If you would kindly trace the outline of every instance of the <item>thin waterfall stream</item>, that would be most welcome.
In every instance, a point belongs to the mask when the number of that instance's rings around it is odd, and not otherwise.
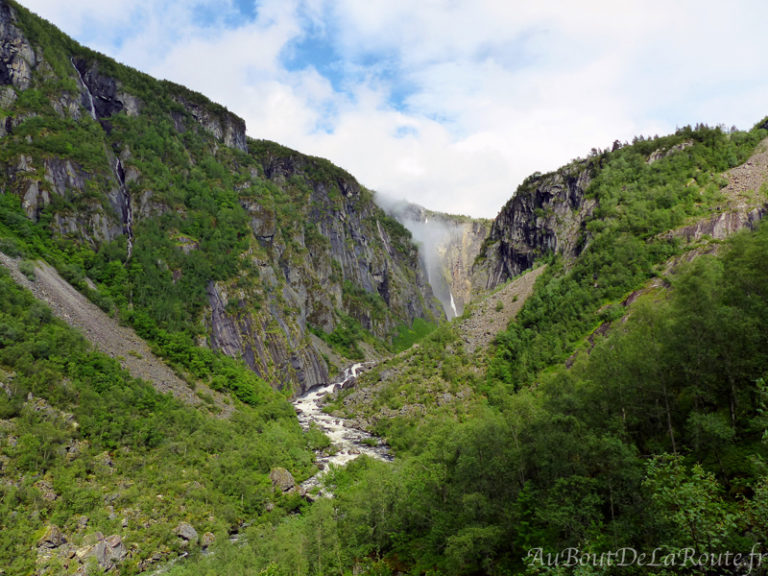
[[[453,314],[454,318],[459,316],[457,310],[452,292],[451,290],[450,295],[450,304]]]
[[[133,234],[133,214],[132,210],[131,199],[127,189],[125,178],[125,170],[119,157],[115,162],[114,171],[115,175],[118,182],[122,208],[123,231],[127,240],[127,258],[129,261],[132,256],[133,244],[134,239]],[[94,98],[88,86],[82,73],[75,63],[74,57],[70,57],[70,61],[78,76],[80,83],[84,89],[87,97],[89,111],[93,120],[98,120]]]
[[[75,63],[73,56],[70,60],[72,65],[76,71],[78,75],[80,82],[84,88],[88,99],[89,105],[89,109],[91,116],[93,120],[97,120],[97,116],[94,101],[93,95],[88,87],[82,74]]]
[[[119,157],[115,164],[114,170],[119,186],[119,190],[122,202],[122,207],[123,229],[127,242],[127,258],[129,261],[132,256],[133,244],[133,215],[130,195],[129,195],[125,180],[125,170]]]

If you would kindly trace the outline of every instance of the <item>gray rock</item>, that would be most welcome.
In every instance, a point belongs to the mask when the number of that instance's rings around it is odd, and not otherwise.
[[[280,467],[276,467],[270,473],[270,478],[272,482],[273,488],[281,490],[283,492],[287,492],[296,487],[295,481],[291,473],[287,469]]]
[[[92,551],[97,560],[99,566],[105,570],[109,570],[122,561],[127,557],[128,552],[119,535],[112,535],[99,542],[94,546]]]
[[[58,548],[67,542],[67,540],[58,526],[49,524],[44,535],[38,542],[38,547],[50,549]]]
[[[535,173],[522,184],[515,195],[503,208],[493,223],[485,247],[472,270],[472,283],[476,290],[492,289],[532,267],[535,259],[546,254],[556,253],[568,258],[574,258],[585,248],[589,239],[583,236],[582,224],[592,213],[596,206],[595,200],[583,197],[591,181],[589,159],[572,164],[548,174]]]
[[[35,483],[35,487],[39,490],[41,495],[43,499],[50,502],[55,501],[58,497],[51,484],[45,480],[41,480]]]
[[[141,101],[133,95],[123,92],[118,93],[118,99],[123,103],[124,109],[126,113],[129,117],[135,117],[139,115],[141,110]]]
[[[83,539],[83,543],[86,545],[93,546],[98,542],[104,540],[105,537],[103,533],[98,531],[91,533],[87,534]]]
[[[188,98],[177,96],[176,99],[202,128],[227,146],[236,148],[242,151],[247,151],[247,142],[245,132],[246,128],[244,120],[225,110],[213,111],[207,106],[193,102]],[[174,123],[178,126],[184,123],[179,119],[174,119]]]
[[[23,194],[22,207],[30,220],[37,221],[42,211],[50,202],[50,197],[47,191],[40,189],[39,182],[35,180],[27,181],[26,190]]]
[[[240,356],[242,352],[240,333],[235,320],[228,315],[226,311],[227,301],[227,295],[221,291],[213,281],[210,281],[207,287],[207,292],[209,304],[211,311],[211,348],[216,351],[219,351],[229,356],[236,357]]]
[[[44,162],[45,172],[45,179],[49,184],[53,192],[62,197],[67,199],[71,199],[73,193],[84,193],[88,175],[78,166],[71,161],[57,158],[49,158]]]
[[[192,525],[186,522],[182,522],[175,528],[174,532],[182,541],[182,545],[187,546],[195,546],[198,542],[198,534]]]
[[[89,62],[82,58],[75,58],[72,62],[80,76],[82,83],[84,83],[82,100],[83,106],[89,109],[92,101],[97,119],[108,118],[124,110],[124,103],[118,95],[119,85],[115,79],[101,74],[98,69],[98,65],[94,62]],[[91,94],[89,98],[87,91]]]
[[[200,541],[201,548],[205,550],[215,543],[216,539],[215,535],[211,532],[207,532],[203,534],[203,535]]]
[[[658,149],[651,153],[646,163],[650,165],[659,160],[667,157],[677,152],[679,152],[693,146],[694,142],[690,140],[687,140],[668,149]]]
[[[65,92],[51,99],[51,104],[58,115],[64,118],[71,118],[76,121],[80,120],[83,109],[80,103],[80,99],[74,97],[70,92]]]
[[[20,90],[25,90],[30,86],[32,69],[37,65],[37,56],[24,36],[16,25],[16,14],[8,3],[2,2],[0,6],[0,35],[3,39],[0,49],[0,85],[11,85]]]
[[[18,96],[16,92],[12,86],[5,86],[0,89],[0,107],[7,109],[11,107],[15,102],[17,100]]]

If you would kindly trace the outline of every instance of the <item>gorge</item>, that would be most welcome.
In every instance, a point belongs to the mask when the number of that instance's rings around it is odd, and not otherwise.
[[[591,152],[547,173],[533,173],[518,186],[493,221],[440,213],[410,202],[392,202],[331,162],[246,133],[245,120],[188,88],[138,72],[75,42],[13,0],[0,3],[0,574],[45,576],[123,574],[282,576],[542,574],[546,567],[531,565],[529,550],[582,549],[593,556],[623,547],[704,554],[763,549],[768,537],[768,331],[768,226],[768,121],[742,131],[701,124]]]

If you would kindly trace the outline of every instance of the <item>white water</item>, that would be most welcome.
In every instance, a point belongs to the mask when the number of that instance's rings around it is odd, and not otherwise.
[[[325,397],[336,389],[340,389],[358,374],[363,365],[359,363],[346,369],[343,375],[337,382],[313,388],[307,394],[293,401],[301,426],[307,431],[313,423],[331,440],[335,452],[331,454],[319,453],[316,461],[321,470],[319,474],[303,483],[302,487],[306,490],[319,484],[319,478],[332,466],[342,466],[363,454],[381,460],[392,460],[388,448],[376,439],[377,445],[369,445],[374,437],[368,433],[352,426],[344,419],[327,414],[322,411],[322,405]]]
[[[75,69],[82,85],[85,89],[86,93],[88,97],[90,108],[90,112],[92,119],[97,120],[96,110],[95,109],[94,100],[89,88],[88,88],[82,75],[77,67],[74,62],[74,58],[70,59],[72,65]]]
[[[120,192],[123,198],[124,206],[125,211],[123,215],[124,223],[124,232],[126,236],[127,244],[127,257],[128,261],[132,257],[133,241],[134,240],[132,227],[133,219],[132,209],[130,196],[127,189],[125,181],[125,171],[120,159],[118,158],[115,165],[114,171],[118,181]]]
[[[454,300],[452,292],[450,294],[450,305],[453,312],[453,314],[454,318],[459,316],[458,315],[457,310]]]

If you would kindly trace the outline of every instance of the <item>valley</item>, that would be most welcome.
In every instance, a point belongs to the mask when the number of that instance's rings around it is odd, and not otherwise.
[[[763,118],[747,131],[700,124],[591,151],[550,172],[535,172],[522,181],[492,220],[443,213],[380,194],[334,163],[258,137],[258,127],[186,87],[146,75],[81,45],[13,0],[0,2],[0,575],[38,576],[231,574],[235,576],[598,574],[598,568],[537,566],[529,551],[551,554],[574,547],[594,556],[622,548],[715,554],[764,550],[768,537],[768,269],[768,122]],[[632,565],[620,574],[648,573]]]

